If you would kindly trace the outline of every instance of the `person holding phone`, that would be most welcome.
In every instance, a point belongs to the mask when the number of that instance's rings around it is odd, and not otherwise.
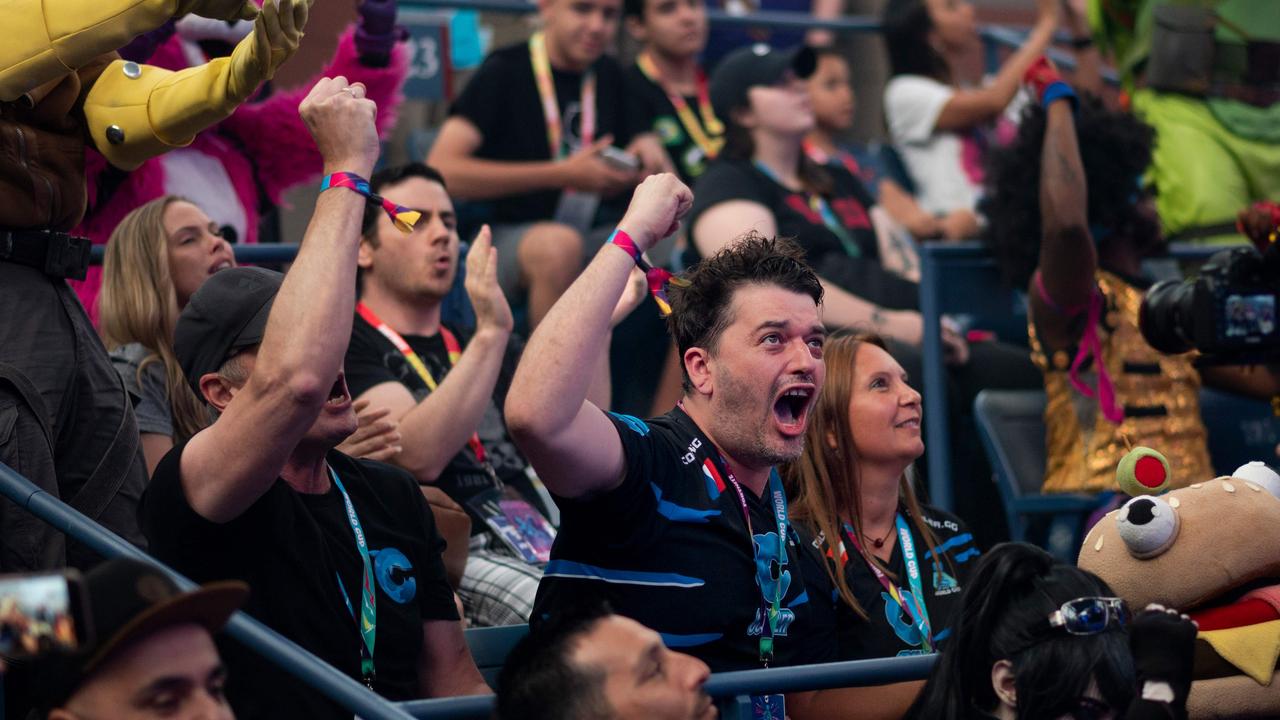
[[[508,298],[527,297],[529,327],[534,328],[577,276],[585,260],[621,216],[628,192],[644,174],[667,168],[664,150],[652,135],[637,135],[631,127],[621,68],[606,52],[616,36],[622,0],[543,0],[538,4],[543,27],[525,42],[493,51],[454,103],[426,161],[444,175],[454,199],[489,202],[494,246],[499,250],[498,280]],[[621,150],[639,159],[639,169],[616,153]]]

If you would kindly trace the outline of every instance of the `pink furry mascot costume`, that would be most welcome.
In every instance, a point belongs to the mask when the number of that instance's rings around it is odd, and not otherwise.
[[[296,186],[317,180],[322,170],[321,158],[298,113],[298,106],[315,80],[293,89],[279,92],[260,102],[245,103],[223,122],[197,135],[192,145],[149,160],[127,175],[108,166],[104,158],[92,149],[87,150],[88,212],[73,234],[88,236],[95,245],[105,244],[114,228],[128,212],[147,202],[167,194],[181,195],[199,205],[217,224],[234,229],[237,242],[256,243],[263,203],[280,204],[283,193]],[[383,136],[393,127],[396,111],[403,98],[400,91],[408,73],[409,55],[402,43],[403,29],[395,27],[395,0],[365,0],[359,7],[360,21],[341,35],[334,58],[316,77],[343,75],[350,81],[365,83],[368,97],[378,104],[377,128]],[[152,65],[176,70],[203,62],[203,52],[194,42],[183,37],[186,18],[178,23],[178,32],[162,40],[147,60]],[[96,325],[97,317],[96,300],[101,283],[101,266],[90,266],[85,280],[71,283]]]

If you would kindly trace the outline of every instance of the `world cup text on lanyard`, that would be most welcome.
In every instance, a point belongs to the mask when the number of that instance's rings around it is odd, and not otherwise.
[[[530,57],[545,119],[549,150],[552,159],[562,159],[569,154],[564,142],[565,131],[555,89],[554,79],[545,44],[545,36],[541,31],[532,35],[529,40]],[[596,80],[594,71],[588,70],[582,77],[580,94],[580,135],[582,148],[590,146],[594,139],[596,108]]]
[[[920,634],[923,647],[926,652],[933,652],[933,638],[922,586],[921,575],[913,538],[902,514],[898,513],[895,520],[901,550],[911,589],[910,595],[904,594],[899,587],[890,580],[876,563],[866,560],[867,564],[893,601],[897,604],[912,622]],[[848,523],[842,523],[845,534],[861,556],[865,558],[865,554],[856,534]]]
[[[749,508],[742,488],[725,460],[721,457],[725,477],[735,490],[747,529],[757,570],[757,579],[761,592],[761,613],[763,624],[759,646],[760,660],[766,668],[773,658],[773,641],[777,631],[783,593],[782,574],[788,564],[787,545],[788,524],[787,503],[781,480],[775,468],[770,471],[769,492],[777,524],[778,542],[778,553],[776,558],[766,558],[773,592],[769,593],[758,574],[762,560],[759,546],[756,542],[750,518]]]
[[[418,354],[413,350],[400,334],[385,323],[361,300],[356,308],[358,314],[370,325],[377,329],[400,352],[426,385],[430,392],[434,392],[439,385]],[[468,444],[475,456],[477,461],[491,479],[496,479],[496,473],[487,459],[485,449],[477,433],[473,432],[468,440]],[[462,350],[456,336],[441,323],[439,329],[451,366],[456,364],[461,355]]]
[[[377,620],[376,615],[376,597],[374,572],[366,537],[351,500],[336,472],[330,466],[329,471],[336,487],[342,496],[349,524],[355,538],[357,549],[363,564],[360,616],[357,620],[348,594],[340,575],[336,575],[341,594],[349,612],[356,621],[361,640],[360,650],[361,658],[361,672],[364,683],[371,689],[375,674],[374,658]]]

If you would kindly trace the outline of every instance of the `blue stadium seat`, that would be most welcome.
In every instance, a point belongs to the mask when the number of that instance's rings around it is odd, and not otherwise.
[[[498,675],[509,653],[520,640],[528,634],[528,625],[513,625],[498,627],[474,628],[465,631],[465,636],[475,662],[486,682],[495,689]]]

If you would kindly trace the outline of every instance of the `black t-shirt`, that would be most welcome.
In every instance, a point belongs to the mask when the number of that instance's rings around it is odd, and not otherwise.
[[[554,158],[548,143],[547,129],[527,43],[521,43],[491,52],[450,108],[450,114],[467,118],[481,133],[484,139],[474,156],[483,159],[501,161],[546,161]],[[593,68],[596,75],[596,123],[594,140],[612,133],[615,147],[624,147],[630,142],[632,131],[624,105],[621,67],[614,59],[606,55],[597,60]],[[519,223],[553,219],[560,194],[559,190],[545,190],[500,198],[492,202],[495,222]],[[572,153],[582,146],[580,133],[582,74],[565,72],[553,68],[552,73],[562,122],[565,126],[564,139]]]
[[[751,628],[759,613],[762,597],[752,545],[736,492],[721,479],[726,475],[714,447],[685,413],[677,409],[651,421],[610,413],[625,451],[627,470],[623,483],[613,491],[585,500],[559,499],[563,521],[535,601],[533,618],[587,598],[605,600],[617,611],[659,632],[668,646],[701,658],[715,671],[759,668],[759,626]],[[783,620],[775,637],[775,666],[827,662],[836,658],[834,627],[814,624],[802,563],[792,561],[784,574]],[[767,546],[777,547],[777,526],[770,503],[744,488],[753,532]],[[797,558],[803,545],[792,528],[786,549],[790,558]]]
[[[508,434],[502,412],[506,396],[523,344],[518,336],[511,335],[491,400],[477,430],[488,461],[503,484],[515,489],[547,517],[548,510],[526,474],[528,464]],[[355,397],[384,382],[396,382],[408,387],[416,402],[420,402],[430,394],[429,388],[399,350],[376,329],[357,314],[354,320],[352,338],[346,354],[344,371],[351,394]],[[464,446],[452,459],[435,484],[464,508],[474,496],[495,486],[469,446]],[[404,339],[419,356],[437,383],[443,382],[452,366],[441,333],[432,336],[404,335]],[[470,338],[470,333],[449,327],[464,349]],[[484,531],[484,522],[473,522],[473,535]]]
[[[801,534],[809,540],[808,553],[833,567],[838,557],[842,561],[846,580],[855,598],[869,617],[864,621],[838,595],[830,576],[825,572],[811,583],[812,593],[829,598],[830,604],[819,609],[835,614],[834,623],[838,629],[840,660],[849,660],[922,654],[924,650],[919,632],[886,591],[869,566],[843,537],[833,550],[816,528],[806,526]],[[970,532],[956,516],[928,506],[920,506],[924,521],[938,540],[938,548],[929,547],[913,524],[906,509],[900,509],[910,531],[921,571],[921,586],[936,648],[945,646],[960,611],[963,588],[980,553]],[[891,580],[903,591],[911,593],[901,542],[896,541],[887,567],[893,574]],[[938,562],[939,552],[946,558]]]
[[[750,161],[721,158],[711,164],[694,187],[694,202],[687,225],[693,229],[702,213],[720,203],[737,200],[755,202],[769,209],[774,216],[779,236],[793,238],[804,250],[809,263],[819,275],[858,296],[889,309],[915,309],[918,305],[918,286],[884,269],[880,262],[877,239],[868,212],[875,202],[860,181],[842,167],[823,166],[832,179],[832,194],[824,200],[859,249],[860,257],[851,256],[838,236],[827,227],[818,211],[812,208],[806,193],[792,191],[769,177]],[[685,259],[688,266],[702,259],[694,242],[690,243]]]
[[[629,107],[636,124],[636,132],[654,132],[663,144],[682,181],[690,185],[704,173],[711,160],[692,138],[678,116],[674,107],[664,90],[644,74],[637,65],[633,64],[624,71]],[[685,101],[705,134],[697,96],[685,96]]]
[[[360,634],[342,589],[357,614],[360,608],[363,565],[341,495],[334,485],[325,494],[302,494],[279,479],[246,512],[226,523],[213,523],[193,511],[181,486],[179,466],[185,442],[173,448],[159,463],[140,506],[140,522],[156,557],[199,583],[235,578],[249,583],[252,592],[243,610],[353,678],[360,679]],[[422,649],[423,621],[459,619],[440,555],[445,546],[419,488],[405,472],[385,464],[354,459],[332,450],[326,458],[349,494],[367,541],[376,579],[375,691],[392,700],[420,697],[417,666]],[[229,669],[228,696],[239,719],[292,717],[350,719],[350,713],[235,641],[223,640],[219,648]]]

